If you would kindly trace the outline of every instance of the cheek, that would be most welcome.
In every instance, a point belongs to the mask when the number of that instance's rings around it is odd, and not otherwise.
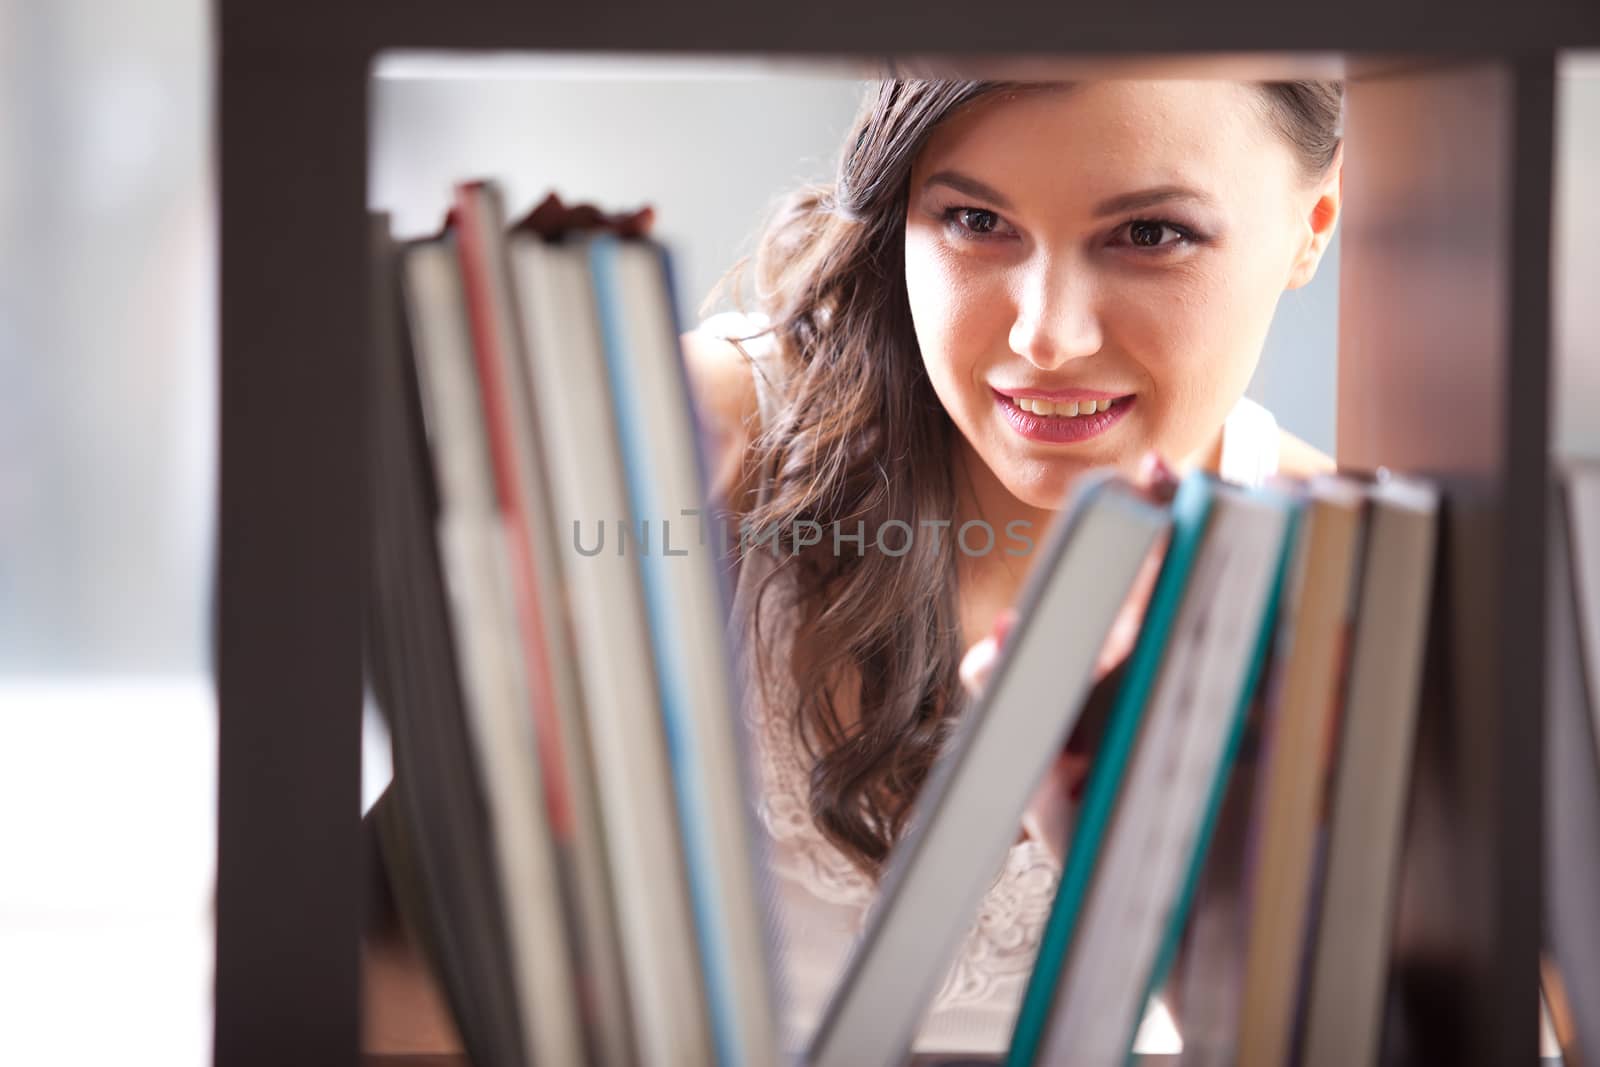
[[[951,253],[943,244],[920,228],[911,228],[907,234],[905,279],[914,328],[927,372],[938,395],[953,416],[971,402],[969,385],[978,377],[988,353],[994,352],[996,343],[1004,343],[1009,322],[1003,272],[982,269],[967,257]]]
[[[1144,291],[1126,293],[1119,301],[1117,335],[1122,347],[1139,362],[1151,385],[1149,420],[1152,447],[1177,459],[1205,446],[1247,386],[1259,357],[1279,292],[1266,271],[1244,257],[1219,255],[1163,286],[1159,293]]]

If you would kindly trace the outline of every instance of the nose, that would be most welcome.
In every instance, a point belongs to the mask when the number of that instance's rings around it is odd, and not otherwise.
[[[1042,370],[1055,370],[1072,360],[1096,354],[1101,348],[1104,340],[1092,278],[1087,270],[1063,263],[1058,259],[1043,264],[1029,276],[1018,304],[1017,313],[1009,334],[1009,343],[1014,352]]]

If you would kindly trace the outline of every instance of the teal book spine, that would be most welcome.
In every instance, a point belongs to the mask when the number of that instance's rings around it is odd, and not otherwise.
[[[1037,1057],[1075,930],[1123,778],[1190,573],[1203,538],[1214,495],[1214,485],[1207,475],[1198,472],[1183,479],[1172,505],[1173,524],[1171,538],[1128,668],[1110,715],[1100,752],[1096,755],[1055,898],[1013,1032],[1005,1067],[1031,1067]]]
[[[1147,1004],[1166,977],[1174,959],[1204,866],[1248,716],[1249,707],[1258,686],[1271,645],[1303,506],[1299,501],[1273,493],[1257,493],[1261,497],[1273,500],[1289,512],[1284,528],[1272,584],[1251,659],[1229,727],[1229,732],[1211,789],[1182,888],[1173,908],[1142,1002]],[[1136,1019],[1127,1037],[1128,1065],[1138,1062],[1133,1050],[1140,1020]]]

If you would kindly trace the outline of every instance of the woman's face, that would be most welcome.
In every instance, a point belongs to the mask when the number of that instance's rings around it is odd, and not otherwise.
[[[1268,118],[1263,89],[1238,82],[1099,82],[986,98],[936,128],[912,169],[906,224],[906,284],[917,337],[933,387],[970,448],[1012,495],[1033,507],[1058,507],[1072,475],[1092,466],[1132,467],[1148,449],[1180,466],[1204,454],[1251,377],[1281,291],[1309,280],[1322,246],[1318,226],[1331,230],[1330,203],[1303,174],[1295,154]],[[1336,215],[1337,178],[1328,187]]]

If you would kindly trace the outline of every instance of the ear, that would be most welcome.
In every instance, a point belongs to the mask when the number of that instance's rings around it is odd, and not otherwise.
[[[1317,268],[1335,232],[1341,209],[1343,148],[1341,144],[1327,172],[1310,192],[1304,202],[1307,211],[1303,217],[1304,229],[1300,246],[1290,272],[1286,288],[1293,289],[1306,285],[1314,278]]]

